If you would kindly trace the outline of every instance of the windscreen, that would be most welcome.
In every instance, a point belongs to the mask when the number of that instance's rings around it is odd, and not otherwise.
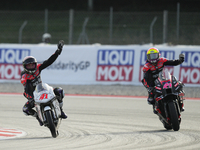
[[[40,83],[36,86],[35,91],[38,92],[42,91],[46,88],[41,84],[43,83]]]
[[[163,80],[161,81],[166,80],[171,80],[171,76],[168,70],[166,69],[162,71],[159,73],[159,76],[160,80]]]

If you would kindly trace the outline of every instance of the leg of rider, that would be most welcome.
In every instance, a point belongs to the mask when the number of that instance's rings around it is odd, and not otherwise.
[[[183,100],[183,96],[179,96],[178,103],[179,103],[180,111],[183,112],[185,110]]]
[[[36,117],[36,118],[41,126],[43,125],[43,123],[39,118],[36,111],[33,109],[34,105],[34,101],[33,92],[31,84],[27,83],[29,84],[26,84],[24,91],[24,95],[28,100],[25,104],[23,108],[23,113],[24,111],[25,115],[30,115],[34,117]]]
[[[148,104],[152,105],[153,111],[154,115],[155,114],[159,113],[157,112],[158,104],[156,104],[154,96],[154,93],[150,92],[148,93],[149,95],[147,100],[148,102]]]
[[[181,100],[180,99],[179,104],[181,111],[182,112],[185,110],[183,101]]]
[[[36,111],[33,109],[34,105],[34,100],[32,99],[33,100],[29,99],[25,104],[23,107],[23,111],[25,115],[30,115],[34,117],[36,117],[36,118],[41,126],[43,125],[43,123],[39,118]]]
[[[148,92],[148,96],[147,100],[148,104],[154,104],[155,103],[153,89],[154,91],[154,84],[152,81],[151,85],[148,85],[145,79],[143,79],[142,82],[144,86],[147,90]]]
[[[182,113],[184,110],[185,110],[183,101],[184,99],[185,93],[183,89],[184,84],[179,81],[179,84],[181,87],[179,95],[179,100],[178,98],[179,106]]]
[[[38,116],[37,115],[36,111],[33,109],[32,108],[34,107],[30,101],[28,100],[23,107],[23,110],[24,114],[28,116],[29,115],[33,116],[34,117]]]
[[[149,91],[148,94],[148,99],[147,97],[148,104],[150,104],[154,105],[155,104],[154,93],[151,91]]]
[[[61,111],[61,118],[66,119],[67,117],[67,116],[64,112],[62,108],[63,106],[64,91],[61,87],[56,87],[54,90],[54,92],[59,103]]]
[[[154,83],[151,83],[150,87],[145,80],[144,78],[142,81],[142,82],[144,86],[147,90],[148,92],[148,96],[147,101],[149,105],[150,103],[153,107],[153,111],[156,115],[157,111],[155,109],[155,102],[153,90],[154,89],[153,86],[154,88]]]
[[[33,93],[32,95],[30,88],[31,90],[31,87],[29,83],[30,82],[28,82],[25,87],[24,90],[24,94],[23,92],[24,98],[25,96],[28,100],[25,104],[23,108],[23,113],[24,111],[25,115],[30,115],[34,117],[38,116],[37,115],[36,111],[33,109],[32,109],[34,106],[34,102]]]

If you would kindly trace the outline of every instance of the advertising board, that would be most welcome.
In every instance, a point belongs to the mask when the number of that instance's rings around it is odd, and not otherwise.
[[[143,73],[142,69],[146,61],[146,51],[153,45],[128,45],[120,46],[112,45],[108,46],[104,45],[65,45],[61,54],[52,65],[42,71],[41,75],[42,81],[51,84],[105,84],[109,85],[114,84],[119,84],[142,85],[141,81],[143,77]],[[20,74],[23,69],[22,62],[25,57],[30,55],[35,57],[38,63],[41,63],[49,58],[56,51],[57,45],[54,44],[50,45],[28,44],[0,44],[0,82],[20,82]],[[200,86],[200,47],[196,46],[165,46],[160,45],[156,46],[160,51],[160,57],[164,57],[170,60],[178,59],[179,54],[182,53],[185,55],[185,62],[175,67],[171,66],[164,66],[171,74],[176,76],[178,80],[184,83],[188,86]]]

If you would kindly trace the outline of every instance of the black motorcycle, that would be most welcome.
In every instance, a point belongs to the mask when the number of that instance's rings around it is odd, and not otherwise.
[[[177,79],[166,70],[161,72],[160,72],[158,77],[155,81],[155,86],[154,90],[155,96],[155,101],[154,110],[159,117],[160,121],[163,123],[164,127],[168,130],[173,129],[174,131],[178,131],[180,129],[181,117],[181,113],[183,109],[183,97],[185,94],[183,90],[183,88],[184,84],[179,81],[177,81]]]

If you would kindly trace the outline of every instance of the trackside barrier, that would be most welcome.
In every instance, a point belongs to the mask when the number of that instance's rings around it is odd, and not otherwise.
[[[41,72],[43,82],[51,84],[105,84],[109,85],[113,84],[132,85],[142,85],[140,82],[143,76],[142,67],[144,66],[146,59],[146,52],[148,48],[153,47],[150,45],[124,45],[120,46],[116,45],[94,45],[65,45],[62,53],[53,64]],[[22,62],[24,57],[30,55],[34,56],[37,60],[40,63],[47,59],[55,52],[57,45],[33,44],[0,44],[0,82],[20,82],[20,74],[23,69]],[[177,46],[155,45],[160,50],[161,56],[170,59],[178,59],[180,53],[185,53],[185,61],[183,64],[174,67],[168,66],[164,69],[167,69],[181,81],[188,86],[193,86],[200,87],[200,46],[185,46],[183,45]]]

